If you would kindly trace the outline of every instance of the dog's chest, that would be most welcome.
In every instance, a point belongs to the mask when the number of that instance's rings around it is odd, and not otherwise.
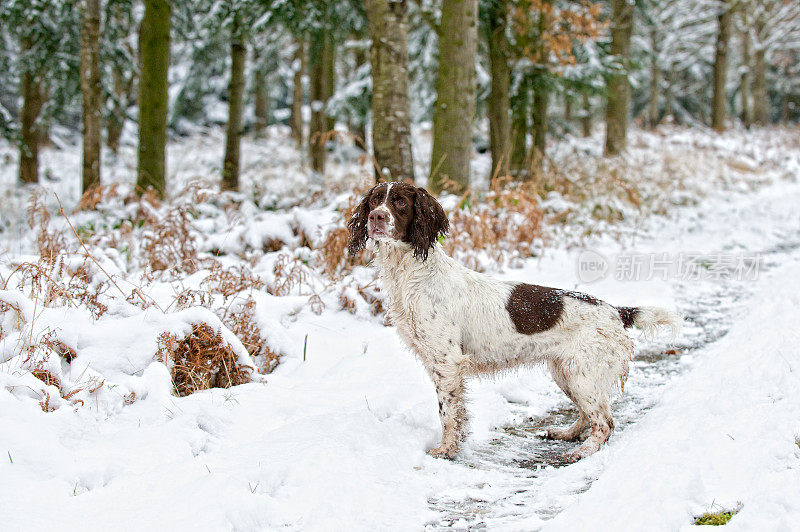
[[[387,283],[387,290],[388,302],[387,309],[391,323],[397,327],[399,333],[408,344],[410,340],[418,338],[420,334],[419,328],[423,325],[420,321],[419,316],[420,307],[425,306],[418,294],[414,294],[407,290],[403,290],[399,283],[393,282]]]
[[[437,336],[435,330],[440,327],[439,323],[441,312],[445,309],[438,309],[427,285],[411,282],[391,276],[384,276],[384,286],[387,293],[387,311],[391,322],[396,328],[401,338],[415,353],[424,358],[428,353],[436,348],[431,341]]]

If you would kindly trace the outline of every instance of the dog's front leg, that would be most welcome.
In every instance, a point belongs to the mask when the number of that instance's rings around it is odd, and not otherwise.
[[[440,419],[442,427],[442,439],[439,447],[427,451],[431,456],[452,459],[458,454],[459,448],[465,437],[467,426],[467,412],[464,401],[464,372],[463,364],[452,361],[446,361],[431,368],[431,376],[435,386],[438,402]]]

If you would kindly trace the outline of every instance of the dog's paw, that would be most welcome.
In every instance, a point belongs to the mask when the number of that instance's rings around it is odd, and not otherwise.
[[[568,429],[561,428],[555,427],[549,427],[542,431],[536,433],[538,437],[545,439],[552,440],[571,441],[576,439],[574,434]]]
[[[583,444],[572,451],[563,455],[564,460],[569,463],[573,463],[590,456],[598,450],[600,446],[590,441],[588,441]]]
[[[562,455],[564,462],[569,463],[574,463],[579,461],[583,456],[576,450]]]
[[[435,458],[442,458],[450,460],[454,459],[457,453],[457,449],[450,447],[439,446],[441,447],[434,448],[427,451],[427,454]]]

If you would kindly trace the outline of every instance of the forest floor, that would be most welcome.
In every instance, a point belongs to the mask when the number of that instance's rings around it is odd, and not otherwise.
[[[243,194],[217,194],[203,181],[220,173],[222,135],[215,131],[171,143],[168,160],[173,201],[137,200],[128,196],[136,168],[133,146],[103,164],[109,187],[91,201],[96,210],[77,210],[80,149],[69,145],[43,151],[43,190],[15,188],[16,151],[0,145],[2,205],[0,216],[0,518],[12,530],[64,529],[337,530],[489,529],[494,530],[626,529],[669,530],[688,528],[704,512],[736,511],[728,526],[742,530],[791,529],[800,517],[800,330],[800,137],[797,130],[767,129],[716,135],[678,128],[633,133],[628,155],[613,161],[602,160],[600,138],[562,140],[552,146],[546,199],[532,208],[523,192],[491,193],[479,179],[472,204],[451,195],[441,199],[469,238],[451,234],[452,250],[462,262],[502,278],[585,291],[617,305],[661,305],[680,311],[687,322],[678,337],[639,338],[625,393],[614,404],[616,428],[607,445],[588,459],[567,466],[560,456],[573,445],[537,439],[543,426],[568,424],[575,415],[571,406],[543,369],[527,369],[469,382],[471,433],[455,462],[426,456],[440,432],[433,385],[381,313],[381,293],[368,264],[347,265],[340,255],[343,215],[370,174],[369,164],[347,145],[335,148],[326,180],[311,176],[282,128],[271,128],[268,138],[243,145]],[[508,214],[490,209],[496,204],[519,207],[504,223],[525,226],[523,218],[542,217],[533,235],[496,230],[486,238],[486,219]],[[192,366],[188,358],[208,343],[216,358]],[[426,135],[414,137],[418,169],[425,168]],[[476,155],[475,168],[488,175],[487,155]]]

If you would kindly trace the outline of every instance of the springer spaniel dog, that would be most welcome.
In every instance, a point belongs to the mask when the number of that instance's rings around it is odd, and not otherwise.
[[[609,437],[614,426],[610,405],[612,393],[625,385],[634,345],[625,328],[637,327],[651,333],[660,326],[679,327],[680,317],[664,309],[653,307],[616,307],[585,294],[519,282],[501,281],[465,268],[445,253],[438,239],[449,231],[449,221],[441,205],[426,190],[404,182],[379,183],[366,194],[348,222],[350,254],[363,250],[368,239],[373,240],[377,263],[388,300],[387,311],[401,338],[421,360],[436,388],[442,431],[441,445],[427,452],[436,457],[454,458],[465,436],[468,415],[465,406],[465,377],[490,374],[511,368],[546,363],[555,382],[577,407],[580,416],[569,428],[549,428],[543,437],[584,443],[564,458],[572,462],[596,452]]]

